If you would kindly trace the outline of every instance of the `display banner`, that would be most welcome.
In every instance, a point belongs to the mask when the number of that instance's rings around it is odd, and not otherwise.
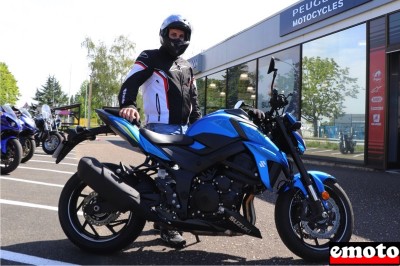
[[[280,36],[283,36],[292,32],[300,29],[330,17],[338,14],[355,7],[371,1],[372,0],[306,0],[284,11],[280,15]]]
[[[203,61],[202,63],[203,58],[201,54],[198,55],[196,55],[196,56],[189,59],[188,60],[191,64],[193,68],[194,72],[195,75],[203,70]]]
[[[386,59],[385,46],[370,50],[369,84],[369,92],[368,99],[369,103],[368,132],[368,165],[374,166],[380,168],[384,168],[384,148],[385,130],[386,93],[385,82],[386,70],[385,57]]]

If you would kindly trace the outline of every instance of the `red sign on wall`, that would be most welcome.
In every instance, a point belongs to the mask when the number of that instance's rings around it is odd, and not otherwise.
[[[385,111],[386,107],[385,96],[385,78],[386,74],[385,61],[386,56],[385,51],[385,47],[380,47],[370,50],[369,85],[369,110],[368,127],[369,131],[368,138],[368,164],[382,168],[384,167],[384,157]]]

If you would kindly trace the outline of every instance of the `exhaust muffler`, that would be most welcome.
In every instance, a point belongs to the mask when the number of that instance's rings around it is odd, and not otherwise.
[[[96,159],[91,157],[84,157],[80,159],[78,166],[78,175],[85,183],[99,194],[103,198],[109,202],[119,210],[123,212],[130,210],[134,210],[143,209],[140,205],[140,193],[130,186],[125,183],[116,174],[106,167]]]

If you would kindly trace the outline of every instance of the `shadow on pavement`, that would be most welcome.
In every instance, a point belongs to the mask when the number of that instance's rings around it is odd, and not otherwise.
[[[400,238],[400,213],[398,210],[400,199],[400,174],[386,172],[368,169],[364,169],[361,167],[352,167],[348,165],[332,164],[333,165],[326,164],[322,161],[315,163],[311,161],[305,164],[308,170],[317,170],[329,173],[335,177],[348,196],[353,206],[354,216],[355,222],[354,235],[364,239],[364,241],[385,241],[383,242],[398,241]],[[138,148],[132,146],[124,140],[108,140],[110,143],[129,150],[138,151]],[[275,203],[276,195],[268,191],[257,197],[271,203]],[[358,238],[354,238],[359,242]]]
[[[400,174],[390,173],[376,170],[356,168],[335,165],[331,166],[328,165],[306,164],[307,169],[317,170],[329,173],[335,177],[340,185],[346,192],[351,202],[353,207],[355,223],[354,234],[356,241],[362,241],[356,237],[362,237],[364,241],[387,242],[395,242],[400,240],[400,214],[399,210],[400,194]]]
[[[125,251],[108,255],[86,253],[76,247],[68,240],[63,240],[43,241],[24,243],[2,247],[3,250],[14,252],[22,252],[26,255],[39,256],[36,254],[42,254],[47,249],[49,256],[43,259],[49,259],[58,261],[83,265],[304,265],[305,261],[298,259],[294,259],[291,257],[273,257],[263,260],[247,260],[245,254],[238,256],[228,254],[197,250],[188,250],[184,249],[178,250],[166,248],[160,251],[149,250],[153,246],[158,246],[162,244],[160,239],[155,239],[148,241],[141,241],[135,242]],[[7,265],[18,265],[18,263],[2,260],[2,264]]]

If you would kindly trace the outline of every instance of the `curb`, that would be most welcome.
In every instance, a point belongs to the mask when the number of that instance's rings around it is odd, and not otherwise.
[[[327,158],[322,159],[306,156],[305,155],[302,159],[304,163],[305,163],[328,166],[335,167],[339,167],[352,169],[359,170],[374,172],[382,172],[383,170],[376,169],[372,168],[366,166],[343,161],[337,161],[326,159]]]

